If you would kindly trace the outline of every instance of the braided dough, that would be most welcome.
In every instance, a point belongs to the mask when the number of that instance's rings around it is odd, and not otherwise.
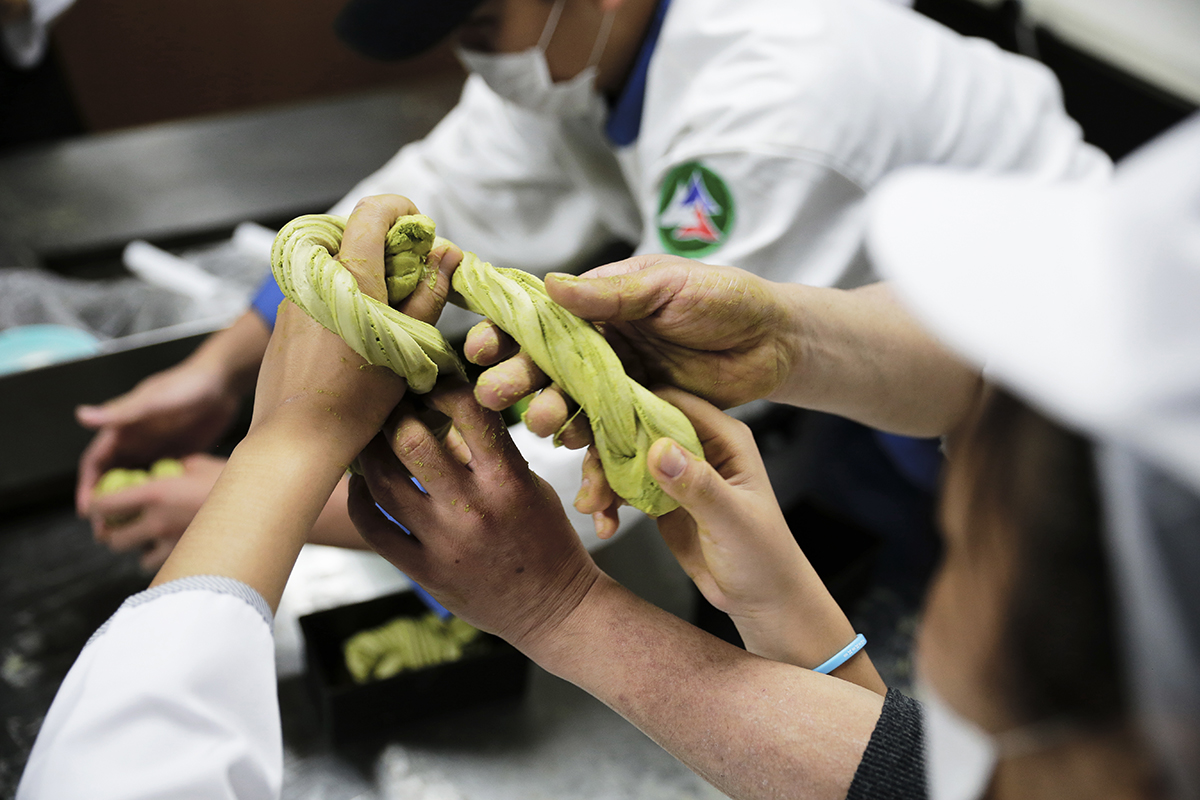
[[[362,293],[353,276],[333,257],[340,247],[346,219],[327,215],[310,215],[294,219],[278,233],[272,251],[272,269],[276,281],[286,296],[323,326],[337,334],[370,364],[388,367],[407,380],[410,388],[419,394],[431,390],[441,370],[465,375],[459,358],[439,331],[434,327],[391,308],[409,295],[426,275],[426,259],[434,243],[434,223],[422,214],[403,217],[389,230],[385,246],[385,276],[389,305]]]
[[[649,447],[659,438],[669,437],[701,459],[705,455],[689,419],[680,411],[629,377],[605,337],[590,323],[574,315],[550,299],[541,279],[519,270],[494,267],[471,253],[466,253],[451,282],[468,309],[485,316],[514,338],[533,361],[577,402],[589,418],[595,443],[609,484],[627,503],[655,517],[679,506],[650,476],[646,458]]]
[[[431,612],[421,617],[400,617],[384,625],[355,634],[344,643],[343,650],[347,669],[357,683],[387,679],[405,670],[415,670],[460,659],[466,646],[478,637],[479,631],[456,617],[443,621]]]
[[[549,299],[541,279],[519,270],[496,268],[468,251],[453,276],[454,302],[493,321],[519,343],[536,364],[578,402],[591,423],[595,443],[610,487],[629,504],[655,517],[678,507],[650,476],[646,461],[647,450],[658,438],[669,437],[701,459],[703,449],[688,418],[680,411],[628,377],[608,342],[592,324],[574,315]],[[335,332],[370,363],[385,365],[407,378],[415,392],[429,391],[440,369],[461,370],[461,363],[438,331],[360,293],[353,276],[334,259],[346,223],[342,218],[310,215],[293,220],[279,233],[273,252],[273,271],[286,296],[326,327]],[[408,295],[425,273],[425,258],[433,248],[448,241],[434,238],[434,222],[422,214],[399,218],[388,233],[385,255],[390,304]]]

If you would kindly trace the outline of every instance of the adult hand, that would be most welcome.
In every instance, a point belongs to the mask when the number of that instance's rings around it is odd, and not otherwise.
[[[139,549],[142,553],[140,563],[144,569],[153,570],[162,565],[207,497],[226,463],[225,459],[203,454],[195,454],[182,459],[184,472],[182,476],[157,479],[123,490],[96,498],[91,502],[89,514],[96,539],[118,553]]]
[[[437,389],[425,397],[433,408],[452,419],[454,427],[445,442],[438,440],[412,408],[394,418],[386,437],[377,437],[360,457],[365,476],[351,479],[349,514],[368,543],[456,614],[477,627],[503,637],[519,648],[532,646],[551,633],[583,599],[601,574],[574,532],[553,490],[531,471],[512,442],[499,414],[479,407],[468,385]],[[376,508],[377,503],[412,534],[401,531]],[[424,493],[409,479],[409,471],[421,483]]]
[[[788,308],[773,284],[744,270],[709,265],[674,256],[646,255],[600,267],[578,277],[559,274],[547,275],[546,288],[551,298],[578,316],[599,323],[633,377],[644,383],[674,385],[724,408],[769,396],[781,386],[799,357],[787,333],[790,318]],[[478,378],[476,397],[486,408],[503,409],[532,392],[549,385],[545,376],[496,325],[485,321],[469,332],[464,352],[475,364],[495,365]],[[532,432],[545,436],[558,431],[567,420],[570,406],[556,386],[531,399],[525,419]],[[589,441],[581,420],[563,433],[563,442],[569,446],[583,446]]]
[[[647,456],[650,471],[668,495],[679,501],[681,507],[657,519],[660,533],[686,572],[709,602],[732,617],[750,653],[812,669],[853,640],[854,630],[798,546],[775,498],[763,463],[749,428],[701,399],[675,389],[663,389],[659,394],[688,414],[704,447],[705,459],[696,458],[670,439],[660,439],[651,446]],[[858,664],[844,666],[839,675],[876,691],[883,686],[866,659],[854,659]]]
[[[882,698],[859,687],[744,652],[645,602],[598,570],[574,534],[549,488],[524,466],[497,414],[479,408],[465,387],[426,396],[453,419],[467,453],[440,443],[411,411],[399,419],[386,438],[375,439],[361,458],[366,475],[351,480],[350,513],[367,541],[459,617],[514,644],[544,669],[596,696],[733,798],[762,795],[764,783],[785,796],[844,797],[879,717]],[[726,742],[757,757],[753,770],[730,769]],[[413,472],[429,493],[422,494],[396,460]],[[404,533],[375,507],[376,502],[413,534]],[[836,735],[830,736],[830,720],[836,720]]]
[[[81,455],[76,492],[76,509],[81,516],[91,515],[93,490],[102,473],[115,466],[144,467],[161,457],[178,457],[207,450],[224,434],[236,415],[241,396],[224,364],[206,352],[200,352],[174,367],[145,379],[129,392],[99,406],[80,406],[75,410],[79,424],[99,432]],[[263,343],[268,334],[263,326]]]

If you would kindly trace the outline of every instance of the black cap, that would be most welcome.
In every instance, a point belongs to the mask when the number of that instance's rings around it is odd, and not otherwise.
[[[464,22],[483,0],[350,0],[334,21],[334,29],[339,38],[353,49],[368,57],[381,60],[398,60],[416,56],[433,48]]]

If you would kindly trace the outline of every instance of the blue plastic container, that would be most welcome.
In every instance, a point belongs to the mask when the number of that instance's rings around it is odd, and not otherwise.
[[[99,342],[96,337],[85,331],[66,326],[49,324],[37,324],[14,327],[0,332],[0,375],[25,371],[61,362],[85,358],[96,354],[99,349]]]

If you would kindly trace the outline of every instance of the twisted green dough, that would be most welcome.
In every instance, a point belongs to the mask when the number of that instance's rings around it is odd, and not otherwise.
[[[337,334],[370,364],[388,367],[407,380],[410,388],[419,394],[431,390],[441,370],[465,374],[456,354],[436,327],[403,314],[390,306],[406,298],[426,274],[426,260],[434,241],[433,221],[421,215],[402,217],[389,231],[385,246],[385,277],[389,305],[363,294],[352,274],[333,257],[340,247],[346,219],[327,215],[310,215],[294,219],[279,232],[272,248],[272,270],[276,281],[286,296],[323,326]]]
[[[480,631],[454,616],[445,622],[431,612],[421,617],[399,617],[379,627],[359,632],[344,642],[343,652],[347,669],[357,683],[387,679],[403,671],[420,669],[461,658],[464,647],[478,637]]]
[[[457,303],[492,320],[519,343],[534,362],[580,404],[590,421],[597,450],[610,487],[630,505],[656,517],[679,506],[650,476],[646,458],[649,447],[659,438],[670,437],[700,459],[705,455],[689,419],[680,411],[630,378],[609,344],[593,325],[551,301],[541,280],[523,271],[495,267],[467,252],[451,280]],[[278,234],[272,256],[274,275],[285,295],[327,328],[338,334],[369,363],[385,365],[407,378],[415,392],[430,390],[440,370],[462,371],[460,361],[438,331],[360,293],[352,275],[334,259],[346,223],[342,218],[310,215],[291,222]],[[433,247],[449,243],[434,237],[434,222],[421,214],[399,218],[388,233],[385,255],[389,302],[395,303],[411,292],[424,273],[426,257]]]
[[[576,400],[588,416],[605,475],[612,489],[632,506],[655,517],[679,507],[650,476],[647,464],[647,450],[657,439],[668,436],[699,458],[704,458],[703,449],[691,423],[682,412],[629,377],[608,342],[592,324],[574,315],[550,299],[541,279],[519,270],[495,267],[467,252],[452,278],[452,286],[465,301],[465,307],[488,318],[516,340],[538,366]]]

